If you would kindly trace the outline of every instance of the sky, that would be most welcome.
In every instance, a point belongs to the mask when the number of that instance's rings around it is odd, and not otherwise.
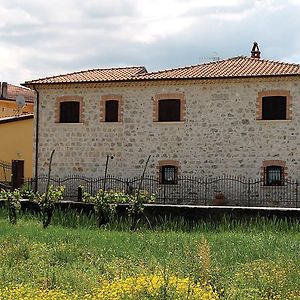
[[[254,41],[258,42],[263,59],[296,63],[300,63],[300,0],[51,0],[47,1],[37,0],[0,0],[0,80],[19,85],[26,81],[43,77],[90,69],[131,66],[145,66],[148,71],[153,71],[205,63],[209,61],[243,55],[249,56]]]

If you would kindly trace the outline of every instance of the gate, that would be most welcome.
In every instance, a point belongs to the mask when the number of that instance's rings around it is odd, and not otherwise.
[[[3,161],[0,161],[0,189],[10,190],[11,189],[11,185],[12,163],[7,162]]]
[[[24,182],[24,161],[22,160],[13,160],[11,163],[3,161],[0,161],[0,189],[2,188],[6,190],[9,190],[18,188],[22,186]]]

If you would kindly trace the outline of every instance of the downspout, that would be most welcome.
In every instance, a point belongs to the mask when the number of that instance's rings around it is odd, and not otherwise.
[[[38,152],[39,136],[39,93],[35,86],[36,85],[33,85],[33,89],[36,93],[36,115],[35,140],[35,174],[34,176],[35,180],[35,184],[34,191],[37,192],[38,188],[38,158],[39,150]]]

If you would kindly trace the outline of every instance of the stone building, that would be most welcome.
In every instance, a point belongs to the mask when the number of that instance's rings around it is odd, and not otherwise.
[[[260,59],[259,48],[255,44],[249,57],[241,56],[188,67],[153,72],[149,72],[143,67],[133,67],[90,70],[29,81],[23,85],[37,91],[36,111],[36,147],[35,174],[47,174],[49,157],[52,150],[56,150],[52,167],[52,174],[60,177],[78,173],[88,177],[103,176],[107,155],[113,155],[115,159],[109,160],[108,174],[118,176],[129,177],[141,175],[147,158],[151,155],[146,174],[157,176],[163,184],[175,182],[178,175],[191,175],[199,177],[208,177],[224,175],[235,175],[250,178],[264,178],[266,184],[279,184],[286,177],[300,179],[300,65]]]

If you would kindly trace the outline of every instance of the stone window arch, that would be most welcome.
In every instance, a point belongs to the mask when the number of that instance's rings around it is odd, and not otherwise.
[[[287,178],[287,171],[286,162],[282,160],[265,160],[262,165],[261,172],[261,176],[265,186],[273,186],[284,185],[285,178]]]
[[[124,101],[122,96],[120,95],[111,94],[109,95],[105,95],[101,96],[100,103],[100,122],[123,122],[124,106]]]
[[[158,162],[158,176],[160,184],[177,184],[178,180],[179,172],[179,162],[175,160],[162,160]]]
[[[186,100],[183,93],[167,93],[165,94],[158,94],[153,97],[153,122],[184,122],[186,115]]]
[[[56,98],[55,111],[55,122],[58,123],[84,123],[84,106],[83,97],[79,96],[60,96]]]
[[[258,93],[257,102],[257,117],[256,115],[257,120],[292,120],[292,97],[289,91],[283,90],[272,90],[270,91],[262,91]]]

